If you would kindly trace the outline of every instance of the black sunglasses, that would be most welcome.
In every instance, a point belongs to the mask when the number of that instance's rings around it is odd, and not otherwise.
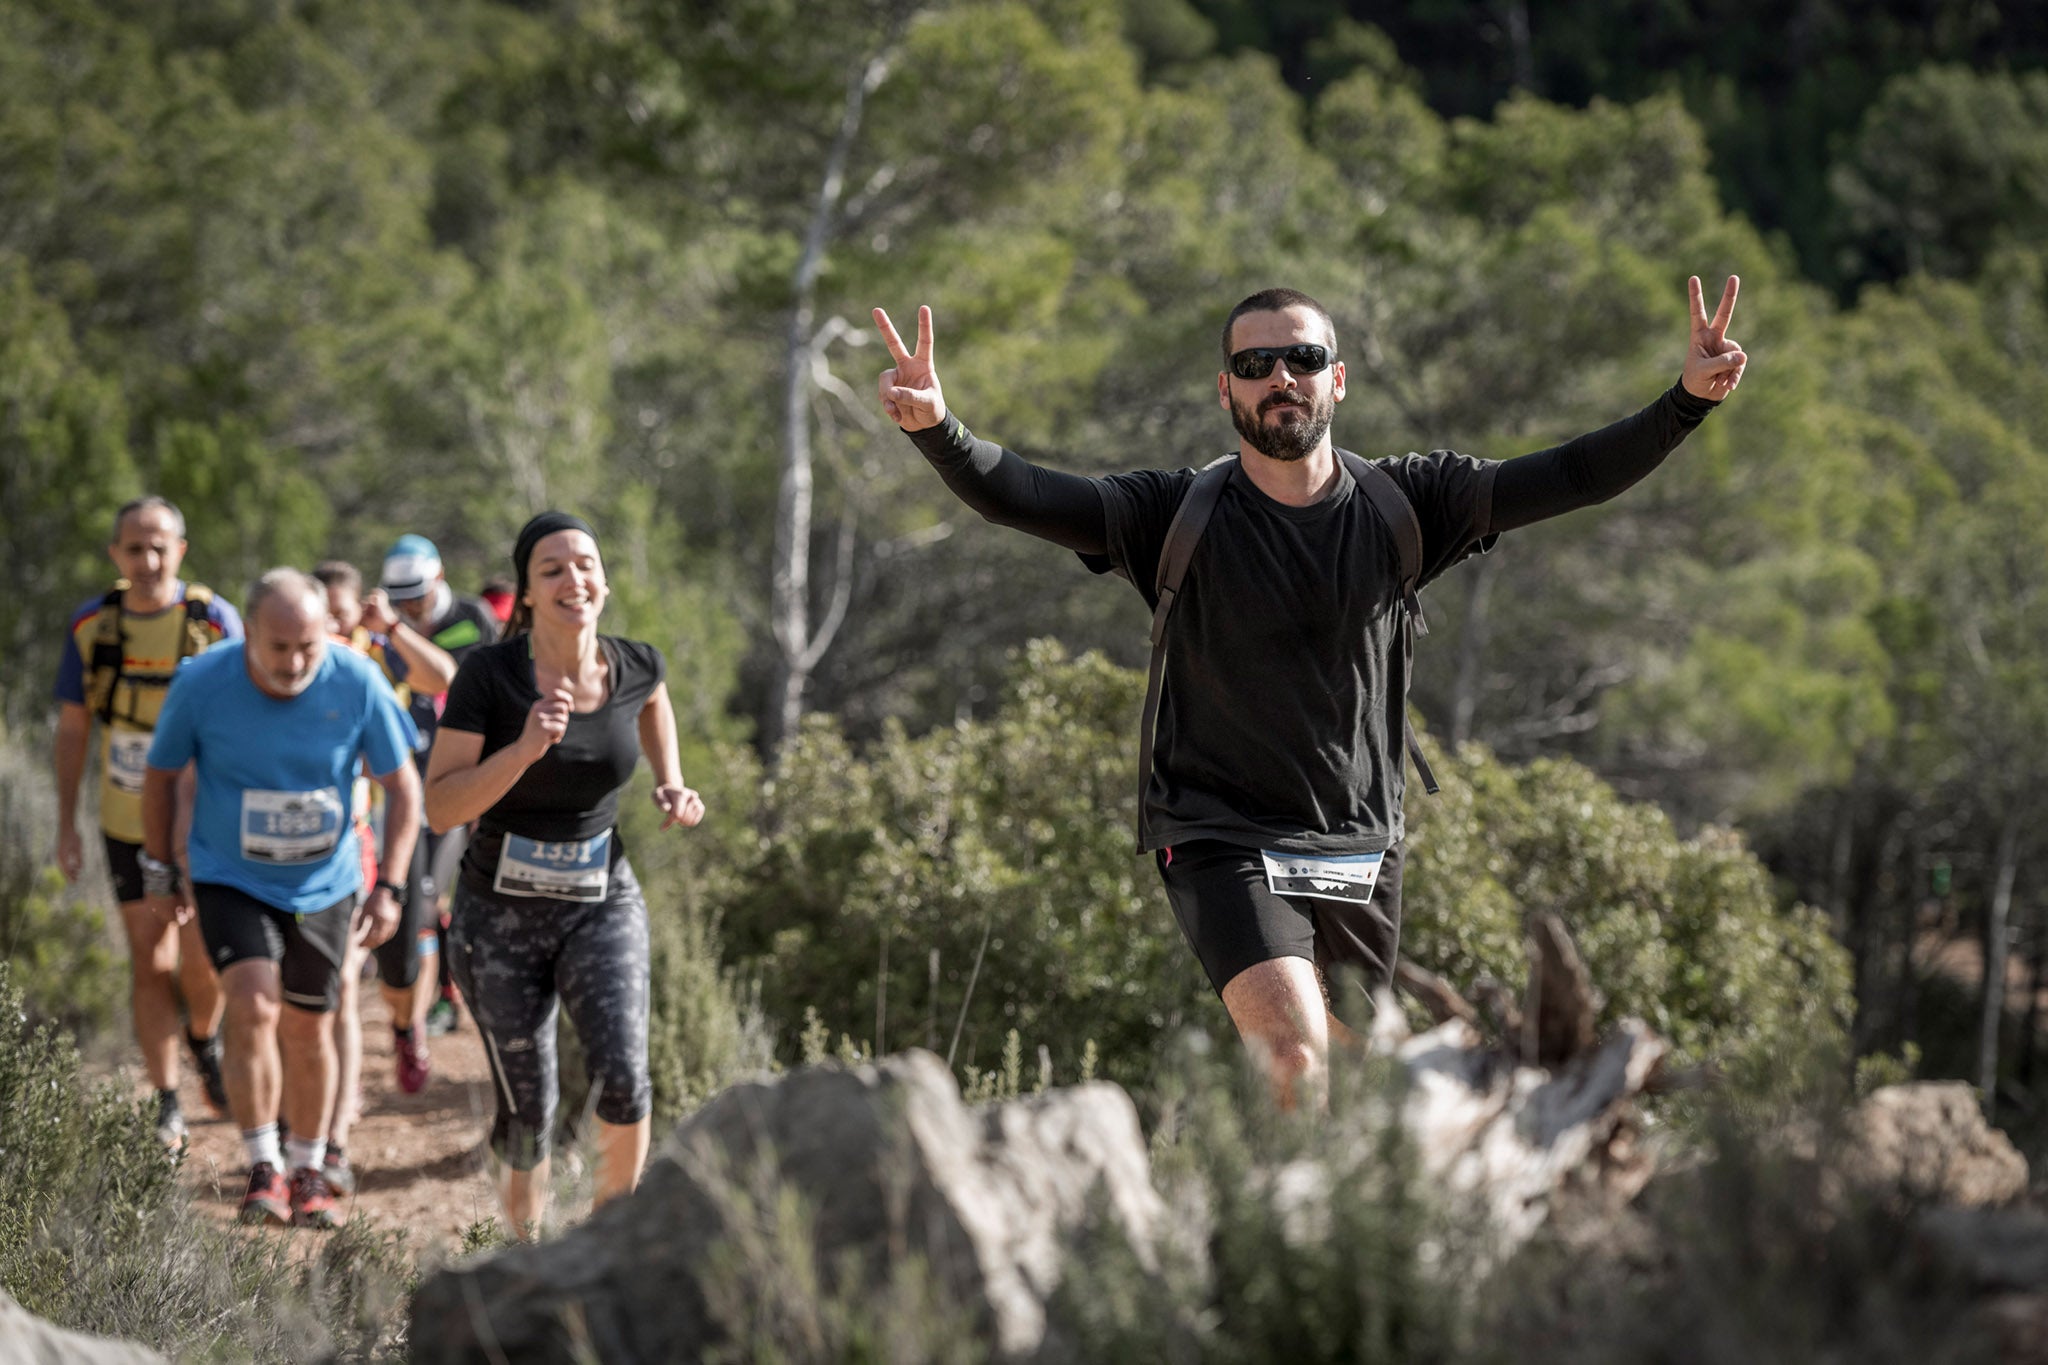
[[[1247,380],[1264,379],[1272,373],[1276,360],[1284,361],[1291,374],[1309,374],[1326,369],[1334,357],[1331,349],[1316,344],[1296,344],[1282,347],[1254,347],[1235,352],[1229,358],[1229,368],[1236,377]]]

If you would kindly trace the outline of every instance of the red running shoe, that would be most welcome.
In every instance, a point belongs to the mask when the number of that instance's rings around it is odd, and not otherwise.
[[[427,1083],[431,1068],[429,1051],[416,1029],[410,1035],[394,1031],[394,1047],[398,1085],[405,1094],[418,1094]]]
[[[291,1174],[289,1202],[290,1221],[293,1226],[333,1230],[340,1225],[335,1212],[335,1198],[321,1170],[311,1167],[300,1167]]]
[[[270,1223],[287,1226],[292,1220],[291,1196],[284,1177],[270,1162],[259,1162],[252,1167],[248,1187],[240,1207],[239,1222],[251,1225]]]

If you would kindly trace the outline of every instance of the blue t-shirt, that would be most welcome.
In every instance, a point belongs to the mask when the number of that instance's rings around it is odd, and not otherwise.
[[[417,739],[414,727],[378,667],[342,645],[330,645],[308,690],[286,701],[267,696],[248,678],[244,644],[238,640],[189,659],[179,668],[156,723],[148,767],[174,771],[197,759],[197,795],[188,851],[193,881],[228,885],[277,908],[300,914],[323,910],[361,889],[363,871],[348,799],[360,756],[380,778],[409,762]]]

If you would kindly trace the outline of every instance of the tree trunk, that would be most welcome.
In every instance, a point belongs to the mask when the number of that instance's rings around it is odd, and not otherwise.
[[[1509,40],[1512,77],[1515,87],[1533,94],[1540,94],[1537,84],[1528,6],[1525,0],[1504,0],[1504,24]]]
[[[2019,824],[2016,810],[2009,806],[2001,823],[1994,863],[1993,879],[1985,929],[1983,994],[1978,1057],[1978,1085],[1987,1113],[1995,1112],[1999,1046],[2004,1009],[2004,993],[2011,900],[2016,877]]]
[[[1852,958],[1856,1012],[1852,1042],[1858,1054],[1871,1050],[1879,1044],[1877,1010],[1873,1008],[1884,955],[1884,911],[1888,895],[1898,894],[1895,867],[1904,847],[1902,830],[1904,810],[1887,796],[1871,803],[1878,822],[1871,832],[1872,845],[1856,876],[1850,907],[1847,947]]]
[[[1451,701],[1450,743],[1453,749],[1470,741],[1479,697],[1480,677],[1490,633],[1490,593],[1499,573],[1499,560],[1488,554],[1471,567],[1468,583],[1466,611],[1461,626],[1456,670]]]
[[[2037,1071],[2040,1018],[2040,999],[2043,986],[2044,966],[2048,966],[2048,903],[2037,896],[2033,901],[2027,958],[2029,964],[2026,1006],[2023,1017],[2019,1071],[2021,1082],[2028,1093],[2033,1094]]]
[[[1848,786],[1841,791],[1836,804],[1827,883],[1827,910],[1837,938],[1847,940],[1849,926],[1850,879],[1852,868],[1857,800],[1863,768],[1860,759]]]
[[[810,421],[817,282],[836,231],[847,166],[861,124],[865,98],[886,71],[886,59],[879,54],[858,64],[849,75],[841,121],[826,161],[803,248],[792,281],[793,302],[785,342],[782,470],[778,493],[771,591],[771,626],[777,649],[777,667],[762,739],[765,753],[775,754],[800,721],[807,682],[840,623],[834,613],[815,633],[811,621],[810,563],[814,484]]]

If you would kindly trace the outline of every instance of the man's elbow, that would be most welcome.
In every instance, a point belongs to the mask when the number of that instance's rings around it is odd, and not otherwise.
[[[83,752],[89,740],[91,717],[85,707],[76,703],[66,702],[60,705],[55,734],[57,745],[60,752],[73,751]]]
[[[422,781],[415,765],[408,760],[391,773],[378,778],[392,804],[409,806],[417,813],[423,801]]]
[[[145,769],[140,798],[145,820],[149,818],[152,812],[167,811],[173,807],[182,777],[182,771],[150,767]]]

